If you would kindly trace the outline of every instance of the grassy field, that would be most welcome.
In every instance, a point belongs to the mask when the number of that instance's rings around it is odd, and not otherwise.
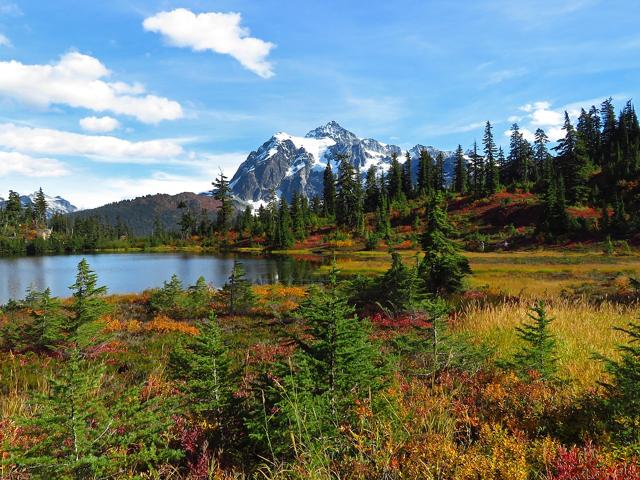
[[[469,288],[494,293],[532,298],[553,297],[563,293],[582,293],[596,290],[607,293],[617,293],[629,288],[629,278],[640,276],[640,255],[635,253],[626,255],[607,255],[597,252],[585,253],[539,250],[537,251],[480,253],[472,252],[465,253],[470,262],[473,273],[469,278]],[[367,252],[361,251],[335,257],[338,267],[343,275],[363,274],[370,275],[383,273],[390,266],[390,256],[387,252],[379,251]],[[417,250],[405,250],[400,252],[408,263],[416,261]],[[326,265],[319,270],[325,274],[332,266]]]

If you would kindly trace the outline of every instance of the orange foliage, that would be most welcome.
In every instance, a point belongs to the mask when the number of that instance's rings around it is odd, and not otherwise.
[[[265,315],[285,315],[290,313],[296,309],[307,294],[307,288],[300,286],[289,286],[281,284],[273,284],[271,285],[257,285],[253,286],[253,290],[257,298],[255,307],[252,309],[253,313]]]
[[[198,328],[183,322],[176,321],[164,315],[158,315],[150,321],[145,323],[142,328],[144,331],[151,332],[165,333],[174,332],[178,332],[193,336],[197,336],[199,332]]]

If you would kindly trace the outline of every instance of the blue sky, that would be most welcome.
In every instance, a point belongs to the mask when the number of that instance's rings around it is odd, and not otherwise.
[[[564,108],[574,113],[611,95],[619,107],[640,89],[640,4],[637,0],[439,1],[230,1],[157,1],[113,0],[108,2],[0,0],[0,197],[11,188],[27,194],[40,186],[50,195],[61,195],[83,208],[150,193],[206,190],[220,167],[231,174],[246,155],[279,130],[298,135],[334,119],[357,134],[408,147],[420,143],[449,149],[481,139],[483,122],[490,119],[502,144],[511,121],[518,120],[526,132],[541,127],[557,137]]]

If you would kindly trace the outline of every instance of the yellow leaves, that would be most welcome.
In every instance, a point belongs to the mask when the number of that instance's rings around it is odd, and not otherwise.
[[[183,322],[176,321],[164,315],[159,315],[143,325],[143,330],[150,332],[157,332],[161,333],[178,332],[193,336],[197,336],[199,332],[198,328]]]
[[[307,295],[307,288],[300,286],[295,286],[279,284],[273,284],[269,285],[253,285],[253,291],[256,296],[256,304],[251,312],[264,315],[274,315],[276,316],[289,314],[297,308]]]
[[[115,333],[122,332],[130,334],[135,334],[143,332],[152,332],[161,333],[178,332],[194,336],[199,334],[198,328],[185,322],[174,320],[165,315],[158,315],[148,322],[144,323],[134,319],[129,319],[119,320],[107,315],[105,319],[105,332],[110,333]]]

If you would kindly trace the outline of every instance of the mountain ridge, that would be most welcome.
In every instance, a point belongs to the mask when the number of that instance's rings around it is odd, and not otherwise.
[[[278,196],[290,200],[294,192],[300,192],[309,198],[317,195],[322,197],[323,183],[323,174],[328,162],[336,173],[340,155],[348,154],[351,163],[365,175],[368,168],[375,165],[380,172],[388,170],[393,154],[397,154],[401,164],[405,160],[400,146],[387,144],[372,138],[361,138],[332,120],[326,124],[317,127],[301,137],[282,132],[274,134],[256,150],[252,151],[240,165],[230,181],[230,187],[234,195],[240,200],[250,204],[257,204],[267,202],[274,192]],[[418,144],[408,150],[412,160],[417,160],[421,149],[426,149],[434,157],[441,152],[445,155],[445,175],[449,178],[453,169],[454,152]],[[414,162],[412,173],[415,177],[417,170],[417,162]]]

